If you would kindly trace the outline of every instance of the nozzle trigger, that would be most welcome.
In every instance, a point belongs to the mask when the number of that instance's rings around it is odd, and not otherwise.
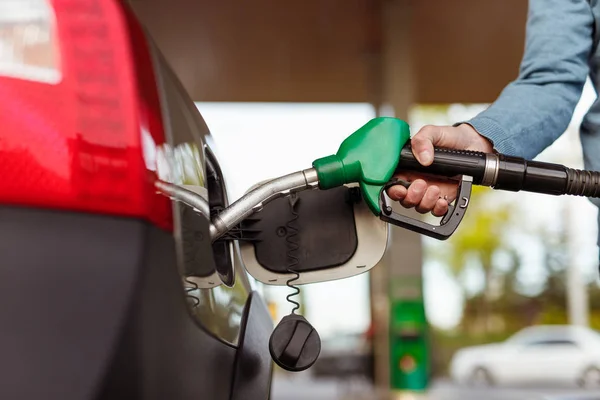
[[[434,225],[397,213],[393,212],[391,205],[388,204],[386,197],[386,192],[389,187],[399,184],[407,188],[411,184],[401,180],[393,180],[384,185],[380,194],[379,204],[381,210],[380,219],[388,223],[431,237],[441,240],[446,240],[452,235],[462,220],[469,204],[472,187],[473,178],[469,176],[462,176],[459,184],[457,196],[454,205],[449,205],[448,211],[441,220],[440,225]]]

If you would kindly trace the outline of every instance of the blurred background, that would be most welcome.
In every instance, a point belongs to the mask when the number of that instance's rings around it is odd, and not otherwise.
[[[323,341],[322,356],[311,370],[296,375],[276,370],[272,396],[273,400],[389,398],[389,393],[409,399],[548,398],[570,396],[600,399],[600,289],[598,285],[597,209],[585,199],[495,192],[477,189],[460,229],[448,242],[433,241],[394,227],[386,257],[370,273],[339,281],[302,286],[301,311],[319,331]],[[341,141],[373,117],[387,115],[408,120],[413,135],[425,124],[450,124],[473,117],[495,99],[505,85],[517,76],[524,41],[527,1],[431,0],[316,0],[292,1],[130,0],[196,103],[215,137],[216,148],[233,200],[241,196],[250,186],[261,180],[308,167],[313,159],[335,152]],[[582,116],[597,96],[588,84],[568,131],[537,159],[583,168],[578,129]],[[292,309],[285,299],[290,289],[266,286],[262,288],[276,323]]]

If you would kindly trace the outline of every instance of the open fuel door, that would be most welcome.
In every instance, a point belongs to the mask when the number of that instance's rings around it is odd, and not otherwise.
[[[364,273],[374,267],[382,258],[386,248],[388,235],[388,225],[373,215],[363,199],[359,188],[355,185],[348,185],[326,190],[307,190],[276,199],[268,203],[244,222],[242,229],[244,237],[251,240],[244,240],[241,245],[241,254],[245,267],[254,278],[268,285],[285,285],[289,280],[294,279],[294,284],[306,284],[341,279]]]

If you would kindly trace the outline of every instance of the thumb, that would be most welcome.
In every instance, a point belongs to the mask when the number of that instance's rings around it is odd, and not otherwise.
[[[424,166],[428,166],[433,162],[434,156],[434,146],[447,147],[451,147],[452,143],[445,143],[445,137],[444,130],[450,127],[446,127],[429,125],[422,128],[411,140],[411,144],[413,153],[419,162]]]

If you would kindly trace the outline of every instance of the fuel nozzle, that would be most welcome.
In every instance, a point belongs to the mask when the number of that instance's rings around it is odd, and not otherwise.
[[[328,189],[350,183],[358,183],[368,206],[375,215],[379,215],[381,211],[378,200],[382,189],[391,179],[398,164],[401,149],[410,138],[410,131],[407,123],[399,119],[387,117],[379,117],[371,120],[343,141],[336,154],[318,159],[313,162],[313,167],[317,172],[320,189]]]

